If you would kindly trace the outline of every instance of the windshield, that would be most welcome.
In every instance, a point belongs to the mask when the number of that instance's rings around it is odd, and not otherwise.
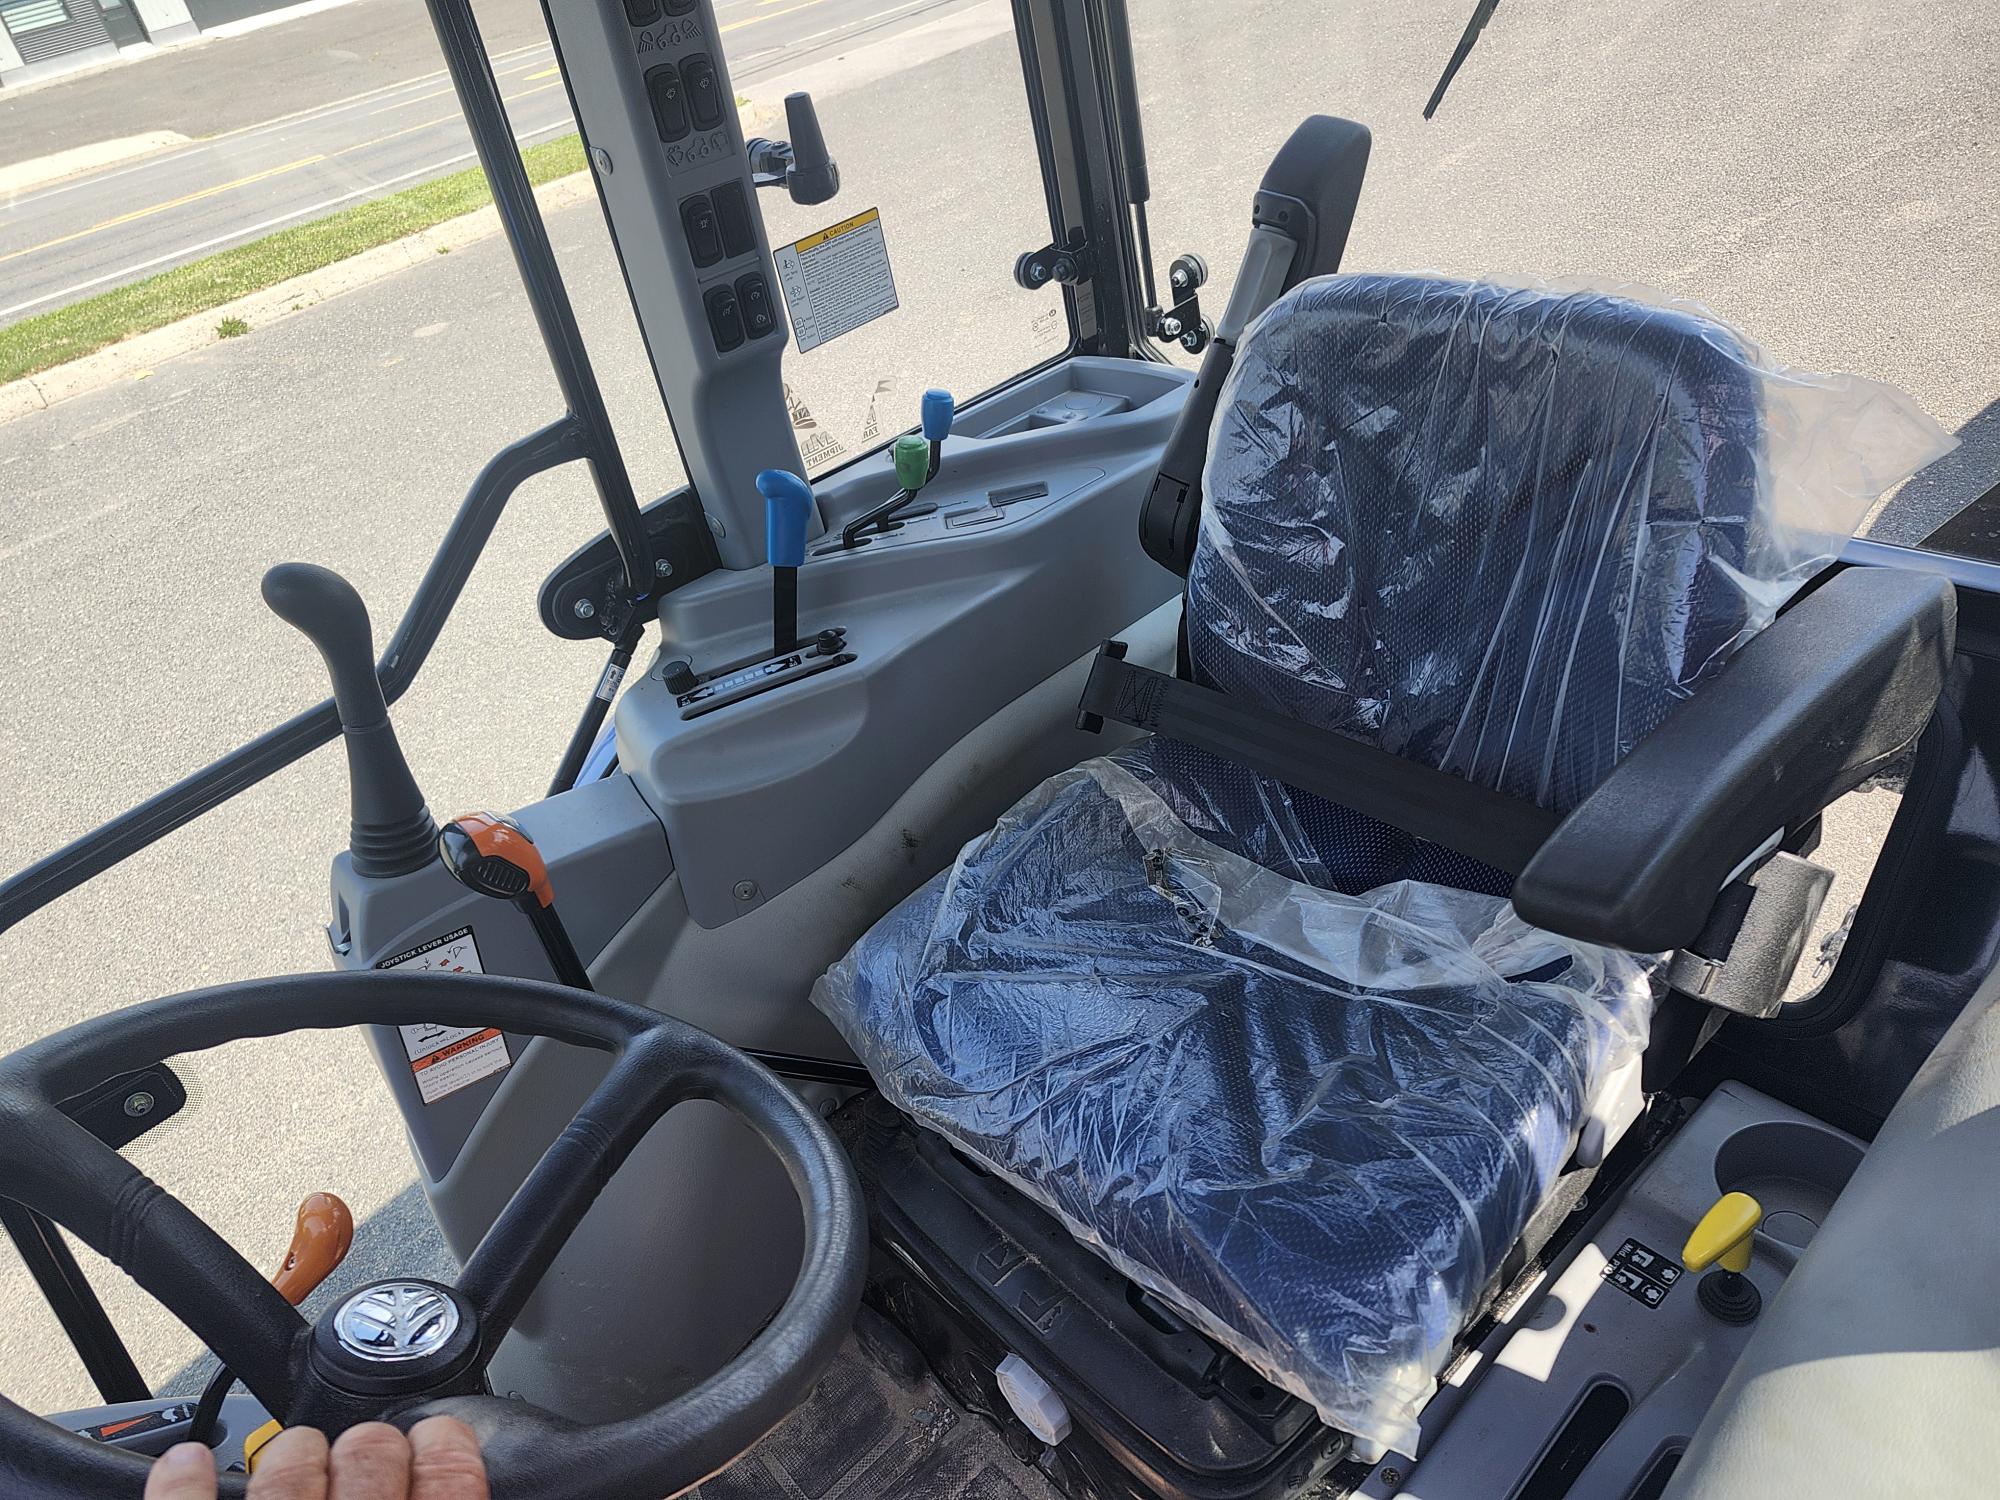
[[[1863,532],[1879,540],[2000,557],[2000,520],[1946,524],[2000,481],[2000,119],[1991,77],[2000,48],[2000,10],[1990,5],[1877,3],[1631,7],[1600,0],[1498,5],[1429,121],[1421,114],[1475,10],[1475,0],[1364,7],[1251,0],[1230,7],[1226,25],[1205,0],[1149,0],[1130,9],[1154,193],[1149,220],[1160,263],[1187,249],[1204,254],[1214,274],[1203,307],[1222,308],[1246,234],[1250,193],[1278,145],[1305,114],[1326,112],[1364,122],[1374,134],[1368,177],[1342,268],[1635,282],[1704,304],[1794,367],[1867,374],[1907,389],[1962,445],[1879,504]]]

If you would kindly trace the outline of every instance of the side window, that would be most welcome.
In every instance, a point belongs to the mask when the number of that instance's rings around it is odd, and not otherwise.
[[[855,52],[794,66],[797,45],[781,53],[764,45],[755,14],[722,26],[746,136],[786,137],[785,93],[809,90],[842,182],[836,198],[814,206],[795,205],[782,189],[763,189],[758,196],[774,251],[876,210],[894,278],[897,305],[893,311],[804,352],[796,328],[784,369],[793,419],[809,472],[823,472],[915,425],[922,391],[946,385],[962,401],[1066,350],[1072,337],[1060,296],[1024,292],[1012,280],[1015,257],[1047,243],[1049,217],[1010,10],[994,4],[956,12]],[[922,155],[911,155],[911,141],[929,142]]]

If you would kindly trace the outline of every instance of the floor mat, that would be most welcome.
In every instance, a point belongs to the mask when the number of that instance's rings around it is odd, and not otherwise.
[[[958,1407],[923,1367],[915,1351],[864,1308],[865,1342],[851,1335],[807,1402],[745,1457],[693,1493],[702,1500],[984,1500],[1060,1500],[1038,1469],[1014,1456],[991,1423]]]

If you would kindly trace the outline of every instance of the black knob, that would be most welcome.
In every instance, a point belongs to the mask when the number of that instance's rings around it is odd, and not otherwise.
[[[269,569],[262,582],[262,597],[275,614],[307,636],[320,652],[330,676],[336,706],[344,729],[370,729],[387,721],[387,708],[377,677],[371,627],[365,604],[349,582],[329,569],[308,563],[285,563]]]
[[[785,103],[793,162],[786,177],[787,192],[796,204],[811,205],[828,201],[838,193],[840,182],[838,167],[829,153],[810,93],[794,92],[786,96]]]
[[[698,679],[692,669],[690,662],[684,659],[674,659],[665,663],[662,670],[663,683],[676,698],[681,697],[695,690],[698,685]]]
[[[377,675],[367,609],[351,584],[330,569],[294,562],[272,568],[263,579],[262,594],[270,609],[309,638],[321,655],[330,678],[349,763],[351,812],[350,846],[357,875],[387,879],[423,868],[436,857],[434,824],[391,726]]]

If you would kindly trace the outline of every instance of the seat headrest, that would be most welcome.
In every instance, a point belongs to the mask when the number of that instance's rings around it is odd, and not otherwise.
[[[1832,555],[1863,514],[1872,477],[1840,473],[1814,441],[1812,462],[1840,480],[1834,495],[1800,501],[1796,453],[1774,470],[1769,446],[1773,385],[1781,379],[1823,397],[1806,415],[1832,425],[1885,398],[1942,438],[1900,394],[1866,381],[1779,377],[1735,334],[1695,310],[1598,292],[1566,292],[1408,276],[1348,275],[1308,282],[1278,301],[1245,336],[1217,416],[1206,478],[1206,504],[1187,590],[1190,655],[1200,680],[1558,811],[1567,811]],[[1797,416],[1789,388],[1778,401],[1788,423]]]

